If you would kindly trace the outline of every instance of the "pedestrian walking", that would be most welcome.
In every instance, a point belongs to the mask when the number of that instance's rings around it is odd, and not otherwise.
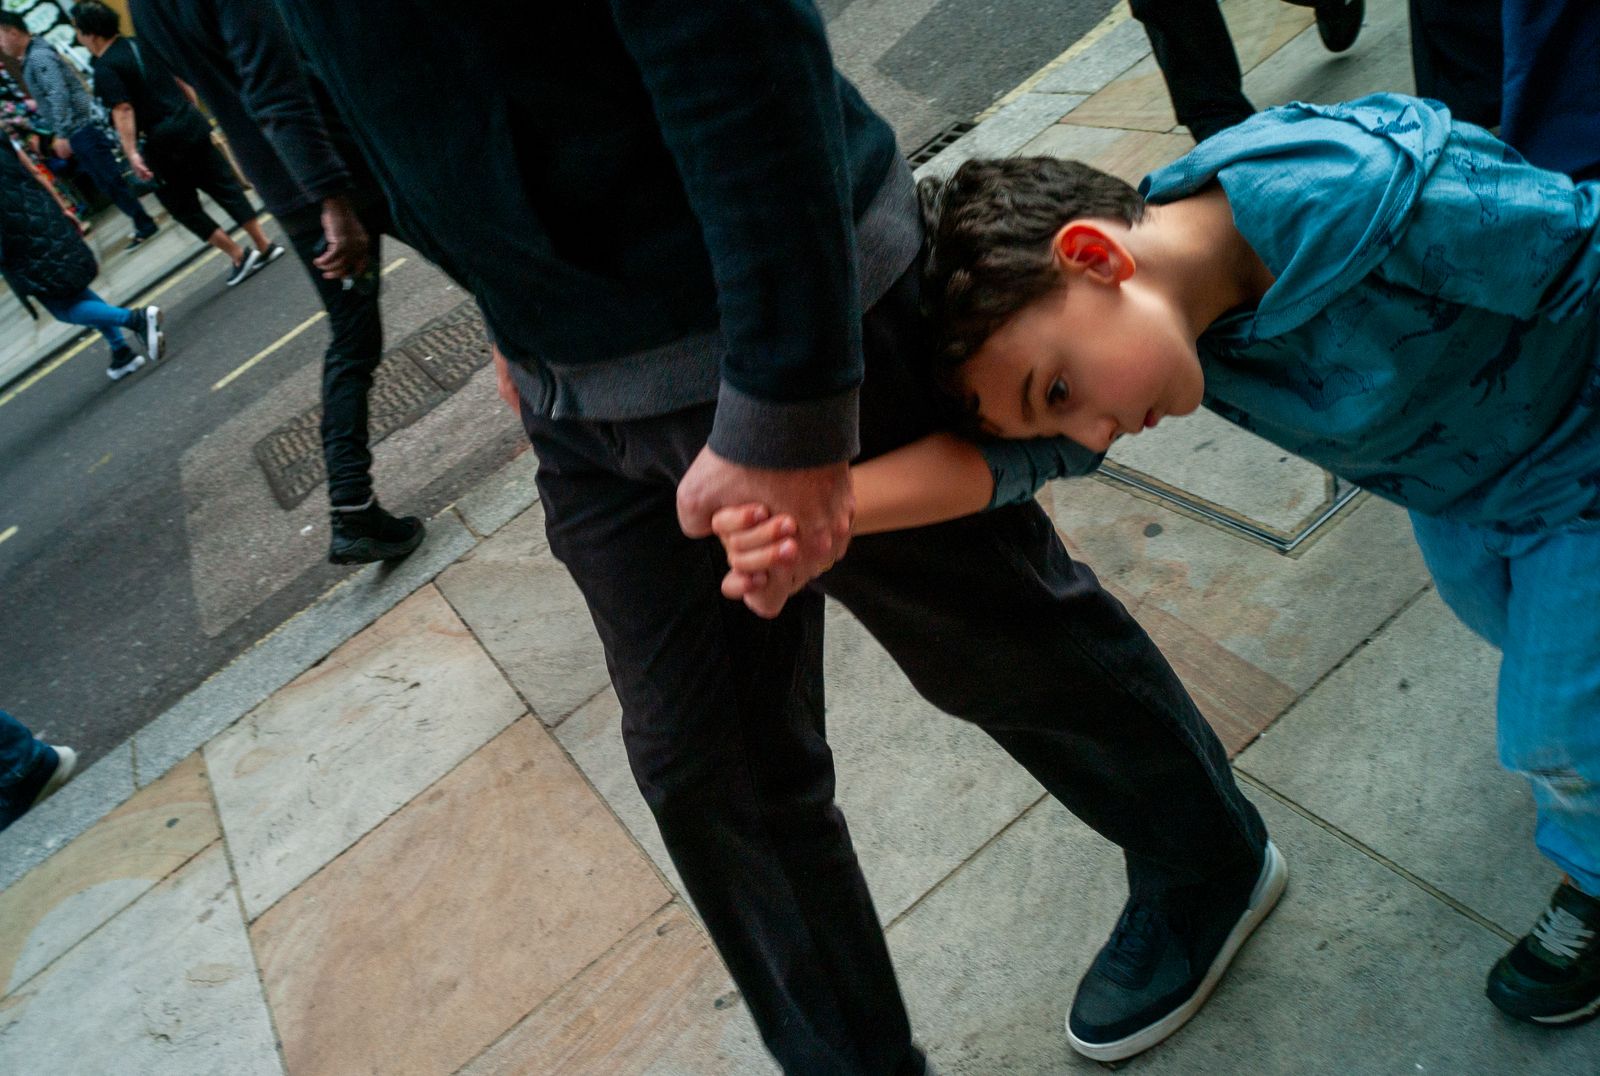
[[[108,376],[117,381],[140,368],[147,361],[159,361],[164,351],[163,315],[157,305],[131,309],[106,304],[89,286],[97,273],[95,258],[73,224],[15,154],[0,151],[0,273],[32,313],[28,299],[36,299],[58,320],[99,330],[111,348]],[[131,333],[145,353],[135,351],[126,334]]]
[[[321,435],[327,472],[331,522],[329,561],[345,564],[394,559],[411,553],[424,538],[424,525],[418,517],[394,517],[379,505],[374,495],[368,439],[368,397],[383,347],[377,262],[386,218],[382,195],[336,117],[321,109],[279,18],[270,6],[243,0],[138,0],[131,9],[142,42],[200,94],[224,131],[243,170],[276,217],[302,261],[328,313],[330,339],[323,363]]]
[[[226,158],[211,140],[211,125],[183,93],[169,70],[156,57],[143,55],[136,42],[120,35],[120,15],[98,0],[75,4],[71,13],[79,42],[94,55],[92,67],[96,94],[111,112],[126,157],[137,178],[161,180],[155,195],[176,221],[202,241],[221,251],[233,263],[225,284],[235,286],[283,254],[283,248],[270,241],[258,223],[257,215]],[[254,243],[252,250],[242,249],[203,208],[198,197],[202,190],[219,204]]]
[[[157,225],[124,181],[107,134],[94,122],[89,95],[81,80],[54,48],[32,36],[21,16],[10,12],[0,12],[0,49],[23,63],[23,76],[35,102],[41,122],[52,137],[50,145],[55,158],[73,159],[101,192],[134,223],[134,233],[128,248],[136,247],[157,233]]]

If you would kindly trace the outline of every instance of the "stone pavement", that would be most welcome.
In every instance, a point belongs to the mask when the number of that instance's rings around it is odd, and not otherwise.
[[[408,562],[358,573],[0,837],[0,1073],[744,1074],[772,1072],[737,995],[694,918],[627,770],[601,653],[574,586],[548,551],[527,454],[432,522],[428,541]],[[1201,1015],[1175,1038],[1125,1066],[1148,1073],[1586,1073],[1600,1071],[1600,1025],[1551,1033],[1506,1021],[1480,995],[1485,969],[1539,911],[1555,875],[1533,852],[1528,794],[1496,766],[1492,732],[1495,655],[1457,624],[1432,592],[1400,511],[1366,496],[1346,502],[1326,477],[1220,425],[1194,418],[1119,452],[1114,477],[1054,485],[1045,495],[1068,545],[1101,573],[1166,651],[1235,755],[1237,769],[1291,863],[1290,891]],[[1060,1024],[1074,987],[1125,895],[1120,860],[977,731],[931,711],[858,624],[831,608],[827,661],[840,797],[883,918],[916,1029],[942,1073],[1060,1073],[1095,1069],[1066,1048]],[[965,152],[1065,152],[1133,175],[1185,149],[1137,25],[1110,19],[929,167],[944,168]],[[1346,57],[1323,54],[1306,10],[1264,0],[1225,2],[1257,104],[1409,87],[1403,1],[1370,0],[1367,30]]]

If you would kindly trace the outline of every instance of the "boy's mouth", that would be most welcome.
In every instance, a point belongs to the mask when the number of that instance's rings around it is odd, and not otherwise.
[[[1153,408],[1146,413],[1143,424],[1144,429],[1154,428],[1160,420],[1160,415],[1159,417]]]

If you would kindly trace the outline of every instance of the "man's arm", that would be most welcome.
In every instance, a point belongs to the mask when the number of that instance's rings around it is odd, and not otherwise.
[[[125,156],[133,173],[141,180],[149,181],[154,178],[154,174],[145,163],[138,148],[137,129],[137,121],[132,104],[125,102],[113,106],[112,111],[113,123]]]
[[[65,140],[67,133],[65,129],[67,101],[67,89],[61,80],[71,76],[62,70],[63,62],[53,51],[42,46],[29,49],[23,73],[41,119],[57,141]]]

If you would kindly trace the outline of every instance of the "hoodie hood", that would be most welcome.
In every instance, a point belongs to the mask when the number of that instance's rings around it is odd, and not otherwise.
[[[1277,278],[1252,318],[1252,334],[1259,339],[1294,330],[1367,275],[1394,250],[1451,133],[1451,115],[1441,103],[1390,94],[1375,94],[1339,105],[1294,103],[1270,110],[1210,138],[1182,158],[1146,177],[1139,189],[1148,201],[1156,205],[1193,195],[1215,180],[1221,184],[1233,208],[1236,226]],[[1327,198],[1329,172],[1338,176],[1338,199]],[[1316,244],[1303,242],[1308,234],[1318,236]]]

